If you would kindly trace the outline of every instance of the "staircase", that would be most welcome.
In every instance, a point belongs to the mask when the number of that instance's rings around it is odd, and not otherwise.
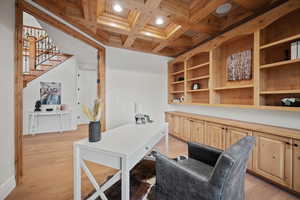
[[[23,75],[24,87],[26,87],[28,83],[58,66],[71,57],[71,55],[65,54],[60,51],[56,46],[51,38],[49,38],[45,30],[35,27],[27,26],[23,26]]]

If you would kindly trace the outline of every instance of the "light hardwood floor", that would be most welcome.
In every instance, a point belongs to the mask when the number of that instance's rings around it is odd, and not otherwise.
[[[32,136],[26,136],[24,139],[24,177],[21,185],[16,188],[6,200],[71,200],[73,195],[73,191],[72,146],[72,142],[88,136],[87,135],[87,126],[81,126],[77,131],[62,133],[64,134],[55,133]],[[249,200],[300,200],[300,199],[282,190],[251,175],[247,175],[246,182],[246,199]],[[186,144],[170,137],[170,146],[168,154],[165,150],[163,140],[157,147],[157,149],[171,157],[175,157],[179,155],[183,155],[187,153],[187,148]],[[106,177],[114,173],[114,170],[106,167],[88,163],[91,170],[97,177],[98,181],[104,181]],[[83,195],[88,194],[92,189],[86,177],[84,177],[82,185],[83,189]],[[122,141],[120,141],[120,145],[122,145]]]

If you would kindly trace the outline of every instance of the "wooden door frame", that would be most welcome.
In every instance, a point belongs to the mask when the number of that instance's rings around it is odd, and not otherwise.
[[[105,53],[106,49],[100,44],[94,41],[88,37],[56,19],[36,8],[30,4],[22,0],[16,0],[15,13],[15,165],[16,181],[18,186],[21,182],[23,174],[23,59],[22,55],[23,47],[22,35],[23,25],[23,11],[46,23],[64,32],[65,33],[74,37],[97,49],[98,60],[97,69],[97,96],[102,99],[104,105],[103,116],[101,120],[102,130],[103,132],[106,128],[105,109],[106,102],[105,104],[105,58],[106,54]]]

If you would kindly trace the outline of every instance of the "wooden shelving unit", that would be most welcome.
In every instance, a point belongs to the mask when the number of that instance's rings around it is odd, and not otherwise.
[[[300,26],[298,25],[300,17],[300,8],[276,20],[260,29],[256,29],[253,33],[246,32],[239,35],[233,35],[224,39],[222,38],[214,45],[209,46],[209,48],[197,48],[170,62],[169,67],[169,103],[173,103],[173,99],[184,97],[184,102],[178,104],[206,106],[214,106],[233,107],[263,109],[294,111],[300,111],[299,107],[290,107],[282,106],[281,99],[286,98],[300,98],[300,57],[292,60],[288,57],[291,43],[300,40]],[[232,81],[228,80],[227,58],[233,54],[244,51],[245,50],[251,50],[252,54],[252,76],[250,80]],[[194,83],[200,84],[200,89],[194,90],[192,87]],[[177,77],[184,77],[184,80],[179,81]]]
[[[169,81],[168,88],[169,92],[168,97],[168,102],[171,103],[179,103],[178,101],[184,97],[185,89],[184,87],[185,83],[185,63],[183,62],[177,62],[169,66],[169,72],[168,83]],[[176,98],[176,102],[174,101]]]
[[[239,105],[246,105],[253,106],[254,102],[253,87],[254,89],[253,82],[253,62],[252,65],[252,78],[249,80],[233,81],[229,81],[227,76],[228,72],[227,65],[227,58],[233,54],[238,53],[242,51],[249,50],[253,51],[254,41],[254,34],[238,36],[227,41],[222,44],[216,49],[214,50],[214,54],[215,63],[213,67],[214,78],[213,91],[214,96],[212,100],[214,104],[226,105],[230,104]]]
[[[186,99],[187,103],[209,104],[209,66],[210,68],[209,61],[209,52],[201,52],[196,54],[195,54],[188,58],[187,57],[186,64],[186,78],[187,76],[186,89],[187,93],[186,94]],[[198,84],[200,85],[200,89],[193,90],[193,86],[194,84]]]
[[[259,76],[260,84],[260,106],[263,108],[274,109],[278,108],[284,110],[299,110],[299,108],[294,108],[282,106],[281,99],[293,97],[300,98],[300,58],[291,60],[288,56],[287,52],[290,52],[291,43],[300,39],[300,28],[298,24],[298,20],[300,17],[300,11],[296,10],[274,22],[260,31],[260,78]],[[277,31],[279,30],[285,30],[283,31]]]

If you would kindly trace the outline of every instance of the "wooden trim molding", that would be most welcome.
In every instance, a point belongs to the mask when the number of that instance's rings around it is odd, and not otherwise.
[[[17,185],[21,183],[21,178],[23,174],[23,138],[22,136],[23,128],[23,77],[22,73],[23,69],[23,62],[22,53],[23,47],[22,34],[23,26],[23,10],[21,0],[16,0],[15,23],[15,165],[16,181]]]
[[[97,49],[98,51],[98,79],[101,79],[100,84],[98,84],[97,93],[99,98],[103,99],[105,108],[105,54],[106,49],[101,45],[95,42],[89,38],[52,17],[31,5],[23,0],[16,0],[15,25],[16,30],[15,33],[15,161],[16,181],[17,185],[21,184],[23,173],[23,106],[23,60],[22,56],[23,46],[23,39],[22,34],[23,28],[23,12],[29,13],[36,18],[43,21],[48,24],[81,41]],[[101,121],[102,125],[102,130],[105,131],[105,109],[103,111],[103,116]]]

